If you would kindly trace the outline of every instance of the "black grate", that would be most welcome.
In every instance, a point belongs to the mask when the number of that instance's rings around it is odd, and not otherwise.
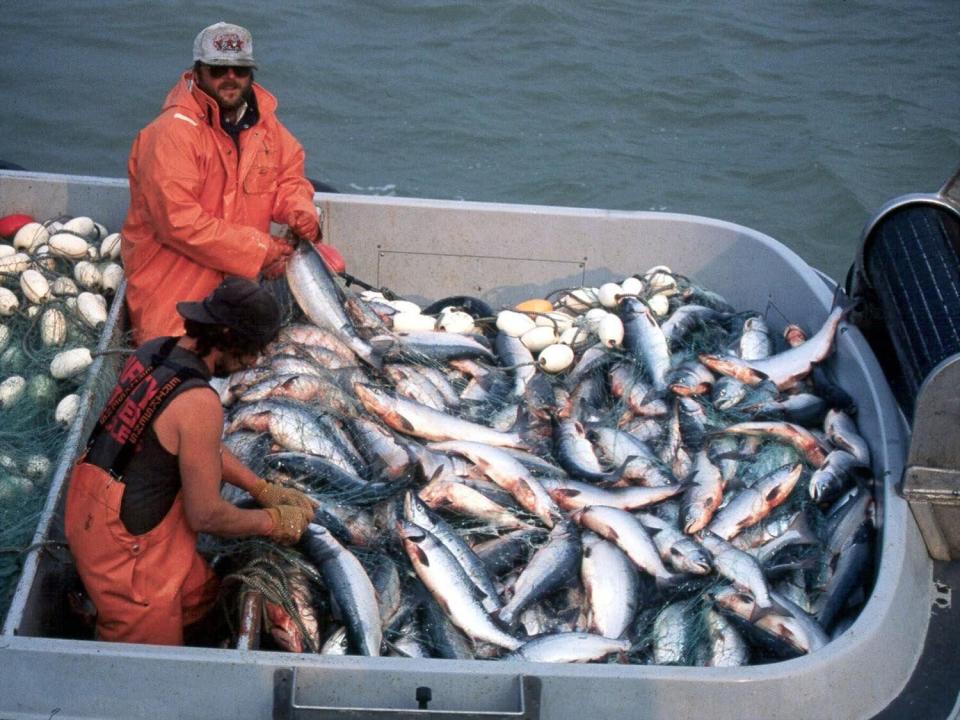
[[[869,295],[880,312],[887,341],[878,353],[905,412],[912,416],[913,405],[923,381],[937,364],[960,351],[960,218],[948,209],[934,204],[911,204],[894,209],[875,224],[869,237],[865,240],[862,271],[872,291]],[[885,357],[892,351],[895,357]]]

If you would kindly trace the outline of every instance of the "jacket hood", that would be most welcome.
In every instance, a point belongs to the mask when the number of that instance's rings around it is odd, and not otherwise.
[[[165,99],[162,108],[164,112],[174,107],[198,117],[206,117],[208,112],[212,113],[215,127],[219,125],[219,107],[215,100],[196,85],[195,78],[193,70],[187,70],[181,77],[175,86],[170,90]],[[252,86],[257,102],[261,120],[274,115],[277,105],[277,101],[275,97],[255,81]]]

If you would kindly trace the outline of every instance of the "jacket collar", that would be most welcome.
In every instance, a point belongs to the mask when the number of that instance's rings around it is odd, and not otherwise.
[[[177,108],[181,111],[185,111],[205,121],[209,120],[210,124],[217,128],[221,127],[219,106],[214,99],[198,87],[192,69],[184,72],[177,84],[170,90],[163,104],[163,111],[173,108]],[[252,85],[261,122],[274,115],[277,105],[277,99],[255,81]]]

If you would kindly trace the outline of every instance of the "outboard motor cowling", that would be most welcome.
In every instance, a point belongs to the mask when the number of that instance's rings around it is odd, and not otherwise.
[[[888,202],[866,226],[858,258],[848,278],[848,293],[860,302],[855,321],[872,346],[905,415],[911,420],[911,441],[900,486],[901,493],[909,503],[931,557],[945,562],[960,559],[960,170],[936,195],[909,195]]]
[[[854,320],[872,346],[905,414],[912,419],[916,400],[922,383],[937,365],[960,352],[960,174],[959,170],[939,193],[906,195],[887,203],[865,227],[857,260],[848,277],[847,291],[859,304]]]

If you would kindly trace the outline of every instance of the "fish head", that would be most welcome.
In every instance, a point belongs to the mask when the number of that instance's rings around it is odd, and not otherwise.
[[[728,410],[738,404],[747,394],[747,386],[735,378],[729,377],[721,377],[713,386],[713,391],[710,396],[713,401],[713,406],[718,410]]]
[[[793,324],[789,324],[784,329],[783,336],[787,343],[791,348],[796,347],[806,341],[807,337],[806,333],[799,325]]]
[[[404,549],[411,561],[416,565],[429,566],[429,560],[426,552],[422,546],[428,539],[428,535],[427,531],[408,521],[402,520],[397,522],[397,532],[402,542]]]
[[[713,569],[713,565],[709,554],[703,550],[699,550],[686,557],[683,568],[687,572],[697,575],[708,575]]]
[[[407,490],[404,495],[403,506],[403,515],[406,520],[411,523],[416,523],[417,518],[423,518],[427,513],[427,508],[419,496],[412,490]],[[442,472],[442,468],[438,468],[438,472]]]
[[[419,544],[426,540],[427,536],[427,531],[414,523],[407,520],[399,520],[397,523],[397,530],[398,534],[404,542]]]
[[[265,613],[270,634],[280,647],[290,652],[299,653],[304,651],[304,639],[297,625],[288,613],[278,604],[267,602],[265,606]]]

